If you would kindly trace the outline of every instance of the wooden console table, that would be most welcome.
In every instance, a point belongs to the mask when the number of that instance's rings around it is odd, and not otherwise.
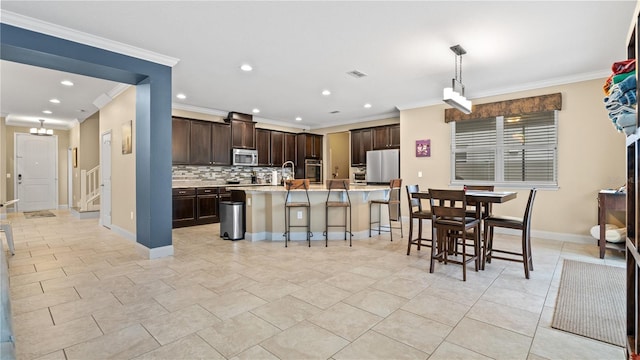
[[[613,192],[601,191],[598,195],[598,223],[600,226],[600,236],[599,240],[600,258],[604,258],[606,249],[609,249],[624,252],[625,250],[625,242],[615,243],[611,243],[607,242],[605,237],[606,227],[606,221],[608,212],[613,211],[626,211],[626,193],[622,192]]]

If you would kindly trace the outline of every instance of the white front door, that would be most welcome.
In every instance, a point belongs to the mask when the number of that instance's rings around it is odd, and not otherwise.
[[[100,214],[100,221],[103,227],[111,228],[111,132],[109,131],[102,134],[101,143],[100,168],[101,177]]]
[[[28,134],[16,133],[15,142],[15,198],[20,200],[16,205],[19,212],[57,209],[58,198],[57,149],[57,136],[39,136]]]

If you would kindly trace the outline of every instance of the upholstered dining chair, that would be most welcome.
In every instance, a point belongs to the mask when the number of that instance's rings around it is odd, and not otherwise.
[[[393,241],[393,229],[399,229],[403,238],[403,234],[401,213],[400,204],[400,190],[402,183],[402,179],[393,179],[390,181],[389,190],[386,199],[376,200],[371,200],[369,203],[369,212],[370,220],[369,237],[372,237],[372,231],[378,231],[378,236],[383,231],[388,231],[390,234],[391,241]],[[382,225],[382,213],[381,209],[384,205],[388,211],[389,225]],[[377,221],[372,218],[372,210],[374,206],[378,206],[378,217]],[[399,226],[393,227],[391,222],[398,222]],[[377,224],[377,228],[373,228],[373,224]]]
[[[480,220],[474,216],[470,217],[466,215],[467,206],[465,190],[449,190],[429,189],[431,210],[435,219],[433,224],[436,228],[437,250],[434,256],[432,256],[430,266],[430,272],[433,272],[435,261],[437,259],[443,261],[445,265],[449,262],[462,265],[463,275],[463,281],[466,281],[467,264],[471,262],[475,262],[475,271],[479,271],[481,258],[480,245]],[[462,248],[460,252],[462,256],[462,260],[452,260],[448,258],[449,253],[458,253],[458,247]],[[467,234],[472,234],[471,243],[467,242]],[[472,252],[468,252],[468,246],[471,246]]]
[[[407,185],[406,188],[407,197],[409,212],[409,236],[407,250],[407,255],[410,255],[411,247],[412,245],[416,245],[418,251],[423,246],[432,248],[432,256],[434,255],[433,240],[435,237],[435,228],[432,223],[431,229],[432,231],[431,239],[423,238],[423,221],[426,220],[432,221],[432,212],[428,210],[423,209],[422,203],[420,199],[414,198],[411,195],[419,192],[419,185]],[[414,240],[413,236],[414,219],[418,221],[418,235]]]
[[[533,188],[530,192],[523,218],[519,218],[506,216],[490,216],[484,219],[484,231],[486,239],[483,258],[485,262],[491,263],[491,259],[498,259],[523,263],[526,280],[530,278],[530,271],[533,271],[533,267],[530,235],[531,229],[531,216],[537,189]],[[516,229],[521,231],[521,252],[506,250],[500,250],[493,247],[494,227]],[[496,255],[493,253],[506,254],[505,256]]]
[[[334,227],[344,228],[344,240],[346,241],[348,232],[349,236],[349,246],[352,246],[352,237],[351,226],[352,222],[351,203],[349,195],[349,179],[331,179],[326,181],[326,187],[328,190],[325,206],[325,229],[324,233],[325,239],[325,246],[328,247],[328,236],[329,228]],[[338,225],[329,224],[329,209],[332,208],[344,209],[344,219],[343,224],[336,224]],[[333,191],[333,198],[332,195],[332,189]]]
[[[310,242],[311,232],[310,228],[311,208],[308,194],[309,184],[309,179],[296,179],[292,180],[286,180],[285,185],[287,191],[285,199],[285,248],[290,240],[291,228],[298,227],[305,228],[308,245],[310,248]],[[306,223],[303,225],[291,225],[291,210],[294,208],[299,208],[306,209]],[[293,200],[294,194],[293,190],[304,190],[304,197],[300,196],[295,196],[300,199]]]

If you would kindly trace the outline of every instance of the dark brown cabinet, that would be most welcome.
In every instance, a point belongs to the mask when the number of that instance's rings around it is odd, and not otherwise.
[[[271,166],[270,146],[271,140],[271,131],[266,129],[255,129],[256,137],[256,147],[258,154],[258,166]]]
[[[219,201],[218,188],[197,188],[197,207],[195,223],[199,225],[219,222]]]
[[[392,149],[400,149],[400,125],[388,125],[390,126],[385,126],[373,128],[373,150]]]
[[[191,188],[177,188],[172,190],[173,194],[172,201],[172,208],[173,228],[188,226],[194,225],[196,220],[196,190]]]
[[[190,128],[191,122],[187,119],[172,117],[172,164],[189,164],[190,133]]]
[[[255,127],[255,123],[251,121],[237,120],[234,119],[230,120],[231,125],[232,137],[232,147],[235,148],[256,149]]]
[[[271,131],[270,146],[270,159],[271,166],[281,166],[284,162],[284,133],[279,131]]]
[[[190,158],[189,163],[192,165],[211,165],[211,152],[212,146],[211,123],[203,121],[191,121],[190,144]]]
[[[212,123],[212,152],[211,159],[213,165],[231,165],[231,126],[224,123]]]
[[[291,161],[296,162],[296,134],[290,133],[284,133],[283,138],[284,136],[284,161]]]
[[[295,178],[305,178],[305,159],[322,159],[323,143],[323,136],[314,134],[304,133],[299,133],[296,137],[297,149]]]
[[[351,130],[351,166],[362,166],[366,165],[366,152],[372,150],[372,129],[369,128],[365,129]]]

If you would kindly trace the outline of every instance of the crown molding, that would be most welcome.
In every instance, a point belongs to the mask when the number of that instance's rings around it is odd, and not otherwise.
[[[328,123],[323,123],[322,126],[313,126],[308,129],[315,130],[333,127],[338,126],[342,126],[350,124],[355,124],[368,121],[382,120],[392,118],[400,118],[400,111],[393,111],[386,113],[373,115],[365,117],[357,118],[352,119],[344,121],[336,121]]]
[[[4,10],[1,11],[1,22],[10,25],[75,42],[126,55],[167,66],[172,67],[178,63],[180,59],[168,56],[147,50],[87,33],[40,20]]]
[[[199,113],[207,115],[220,116],[225,117],[228,115],[228,111],[223,111],[221,110],[202,107],[184,104],[178,103],[172,103],[172,109],[175,109]]]

